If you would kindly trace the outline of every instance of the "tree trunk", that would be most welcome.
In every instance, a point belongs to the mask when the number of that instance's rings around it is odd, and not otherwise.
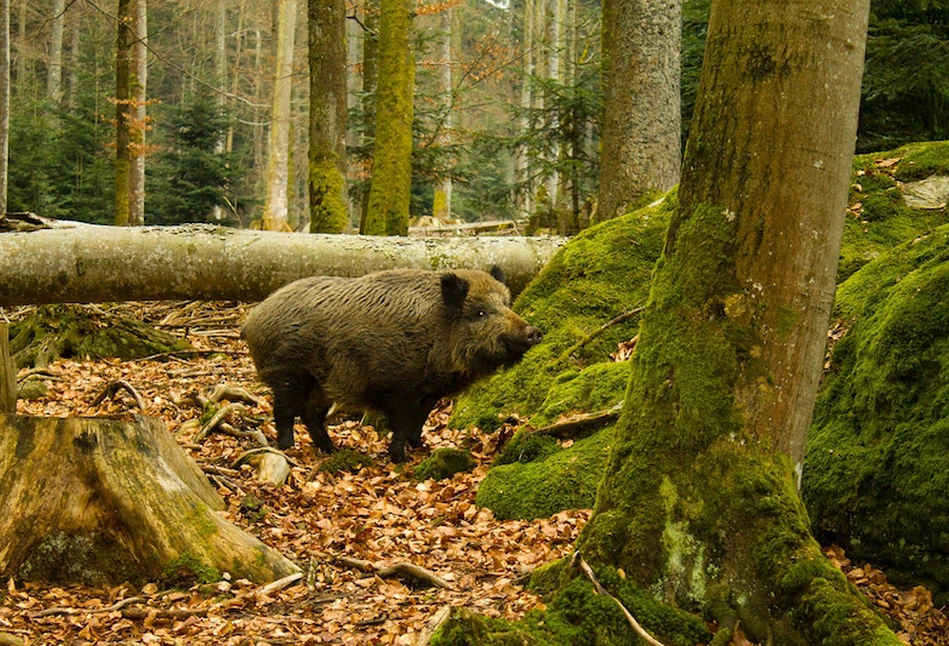
[[[593,514],[580,536],[579,549],[591,562],[621,568],[637,584],[682,607],[711,611],[728,628],[738,619],[751,641],[781,644],[900,644],[821,551],[809,532],[809,520],[795,486],[822,365],[854,148],[869,0],[824,0],[803,4],[772,0],[717,0],[713,6],[706,53],[677,207],[656,269],[612,453]]]
[[[682,0],[605,0],[603,12],[602,44],[605,66],[605,103],[601,152],[600,189],[596,220],[603,221],[623,214],[636,199],[653,191],[665,192],[679,181],[681,127],[679,77],[679,58]]]
[[[308,173],[310,228],[311,233],[343,233],[348,227],[349,219],[346,204],[345,186],[346,152],[345,142],[347,101],[346,84],[346,66],[347,62],[345,0],[308,0],[309,60],[310,64],[309,165]]]
[[[61,102],[63,95],[62,73],[63,69],[63,41],[65,14],[65,0],[53,0],[52,9],[50,42],[48,60],[46,93],[48,98],[57,103]]]
[[[10,77],[10,0],[0,0],[0,215],[6,213],[7,207],[8,179],[9,151],[9,130],[11,86]]]
[[[364,116],[364,131],[362,135],[362,144],[366,145],[375,139],[376,101],[376,93],[378,77],[378,35],[379,13],[378,3],[371,0],[366,0],[364,11],[365,32],[363,36],[362,51],[362,108]],[[366,234],[366,219],[369,207],[369,191],[368,184],[361,191],[359,198],[360,221],[359,233]]]
[[[16,412],[17,389],[16,371],[9,345],[8,324],[4,321],[0,321],[0,414],[12,414]]]
[[[412,18],[414,3],[410,0],[381,0],[379,27],[379,59],[376,112],[375,143],[373,155],[372,175],[364,233],[371,235],[407,235],[408,229],[412,175],[411,170],[414,79],[414,49],[412,41]]]
[[[130,197],[129,193],[130,161],[129,145],[130,141],[130,44],[132,39],[131,28],[133,19],[130,11],[132,0],[118,0],[115,68],[116,72],[116,153],[114,189],[114,201],[115,205],[114,224],[118,226],[128,226],[130,222]]]
[[[79,79],[78,73],[80,64],[80,36],[83,23],[81,8],[79,5],[73,7],[73,11],[70,22],[70,51],[67,69],[68,69],[66,88],[64,95],[64,102],[67,107],[74,107],[78,89]]]
[[[159,419],[140,416],[133,424],[105,418],[40,418],[2,414],[0,424],[0,507],[9,511],[0,518],[0,543],[8,547],[0,553],[0,573],[25,579],[101,586],[129,581],[137,585],[186,570],[202,579],[217,579],[223,573],[260,582],[270,581],[299,571],[298,567],[274,550],[223,519],[217,512],[226,506],[192,459],[181,449]]]
[[[288,192],[289,170],[290,124],[294,38],[297,0],[274,0],[277,18],[276,59],[270,131],[270,146],[267,179],[267,195],[261,227],[266,230],[289,230],[288,219]]]
[[[529,128],[529,118],[527,114],[532,105],[532,96],[531,79],[533,72],[534,43],[533,39],[534,25],[534,0],[525,0],[522,28],[523,69],[521,79],[520,108],[524,114],[518,122],[522,132],[527,132]],[[518,146],[515,159],[515,175],[516,181],[523,183],[524,187],[519,197],[519,210],[524,214],[530,216],[533,209],[533,191],[531,177],[531,170],[525,146]]]
[[[314,274],[356,276],[381,269],[458,267],[490,269],[495,263],[504,271],[513,294],[521,291],[565,241],[557,238],[487,237],[483,238],[383,239],[359,236],[307,235],[239,230],[208,226],[125,228],[83,225],[71,228],[0,234],[0,306],[65,302],[94,302],[155,299],[191,299],[260,300],[277,288],[295,279]]]
[[[147,0],[133,0],[133,15],[134,21],[131,48],[130,106],[129,151],[129,226],[142,226],[144,222],[145,198],[145,176],[147,113]]]
[[[440,14],[440,30],[438,48],[439,52],[438,91],[440,95],[444,117],[440,130],[438,144],[446,148],[451,145],[453,101],[452,66],[452,5],[447,5]],[[449,168],[445,173],[435,190],[434,194],[433,214],[436,219],[442,221],[451,220],[452,196],[453,183]]]

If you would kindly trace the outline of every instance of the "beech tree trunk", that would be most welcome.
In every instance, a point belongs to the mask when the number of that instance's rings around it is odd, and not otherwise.
[[[310,228],[311,233],[342,233],[348,228],[349,220],[346,204],[345,186],[346,152],[345,144],[347,103],[346,82],[346,70],[347,56],[344,0],[308,0],[309,60],[310,64],[309,165],[308,173]]]
[[[132,37],[131,28],[133,20],[131,14],[132,0],[118,0],[115,72],[116,70],[116,149],[114,202],[115,206],[114,225],[127,227],[130,223],[130,198],[129,193],[130,159],[129,149],[130,137],[130,64],[131,54],[130,49]]]
[[[131,49],[130,84],[129,170],[129,226],[140,226],[144,225],[145,199],[145,184],[147,92],[147,0],[133,0],[133,27]]]
[[[47,84],[46,93],[48,98],[57,103],[61,102],[63,95],[62,73],[63,69],[63,42],[65,15],[65,0],[53,0],[52,9],[50,39],[47,72]]]
[[[162,578],[168,570],[184,568],[205,579],[227,571],[232,577],[267,582],[301,571],[291,561],[215,513],[226,506],[192,459],[181,449],[158,418],[140,417],[132,423],[104,418],[44,418],[0,414],[0,508],[6,510],[0,520],[0,574],[50,582],[80,582],[92,585],[116,584],[126,580],[138,584]]]
[[[267,182],[267,196],[262,221],[262,228],[270,231],[289,230],[288,217],[289,200],[288,194],[290,133],[290,123],[294,37],[296,14],[296,0],[273,0],[276,4],[277,24],[275,75],[270,126],[270,143]]]
[[[0,0],[0,215],[4,214],[7,209],[9,147],[10,89],[10,0]]]
[[[0,320],[0,414],[6,413],[11,414],[15,413],[17,396],[16,370],[9,345],[8,324]]]
[[[412,16],[414,4],[411,0],[380,0],[378,67],[375,138],[372,173],[367,212],[362,232],[369,235],[407,235],[408,230],[411,188],[411,166],[414,78],[414,49],[412,39]]]
[[[679,182],[681,124],[679,59],[682,0],[606,0],[603,9],[602,48],[604,56],[605,102],[601,151],[600,188],[596,220],[604,221],[625,213],[629,205],[651,191],[665,192]]]
[[[378,270],[396,268],[489,268],[497,264],[505,273],[513,294],[521,291],[566,240],[559,238],[489,237],[479,238],[392,239],[358,236],[284,233],[240,230],[204,225],[132,228],[84,225],[74,227],[0,234],[0,305],[192,298],[259,301],[280,286],[309,275],[333,275],[356,276]]]
[[[865,645],[901,643],[837,569],[825,559],[809,530],[809,520],[796,487],[823,359],[854,150],[869,0],[820,0],[792,4],[781,0],[715,0],[712,8],[707,46],[678,200],[643,318],[622,416],[592,517],[581,534],[579,548],[589,562],[621,568],[638,585],[679,606],[712,613],[727,630],[738,620],[751,641],[759,643]]]

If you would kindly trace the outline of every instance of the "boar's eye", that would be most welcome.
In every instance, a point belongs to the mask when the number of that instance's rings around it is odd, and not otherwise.
[[[478,318],[483,318],[487,316],[487,312],[483,309],[479,309],[476,314]]]

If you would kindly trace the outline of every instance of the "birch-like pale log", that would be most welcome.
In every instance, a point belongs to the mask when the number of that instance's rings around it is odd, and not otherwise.
[[[503,269],[513,294],[520,292],[565,242],[564,238],[491,237],[487,238],[419,238],[305,234],[241,230],[204,225],[173,227],[120,227],[81,225],[70,227],[0,234],[0,306],[70,302],[195,299],[257,301],[288,282],[310,275],[357,276],[384,269],[401,268],[437,269],[454,268],[490,269],[495,264]]]

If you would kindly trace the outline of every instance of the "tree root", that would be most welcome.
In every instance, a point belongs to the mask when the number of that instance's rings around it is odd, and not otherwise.
[[[106,397],[114,399],[116,394],[121,390],[125,390],[134,398],[136,406],[140,411],[144,412],[146,407],[143,399],[134,387],[126,380],[117,380],[110,383],[96,396],[91,405],[93,407],[98,406]]]
[[[341,555],[327,557],[332,561],[379,577],[383,579],[409,577],[434,587],[439,587],[447,589],[453,589],[450,583],[427,569],[407,562],[401,562],[387,567],[379,567],[369,561]]]

